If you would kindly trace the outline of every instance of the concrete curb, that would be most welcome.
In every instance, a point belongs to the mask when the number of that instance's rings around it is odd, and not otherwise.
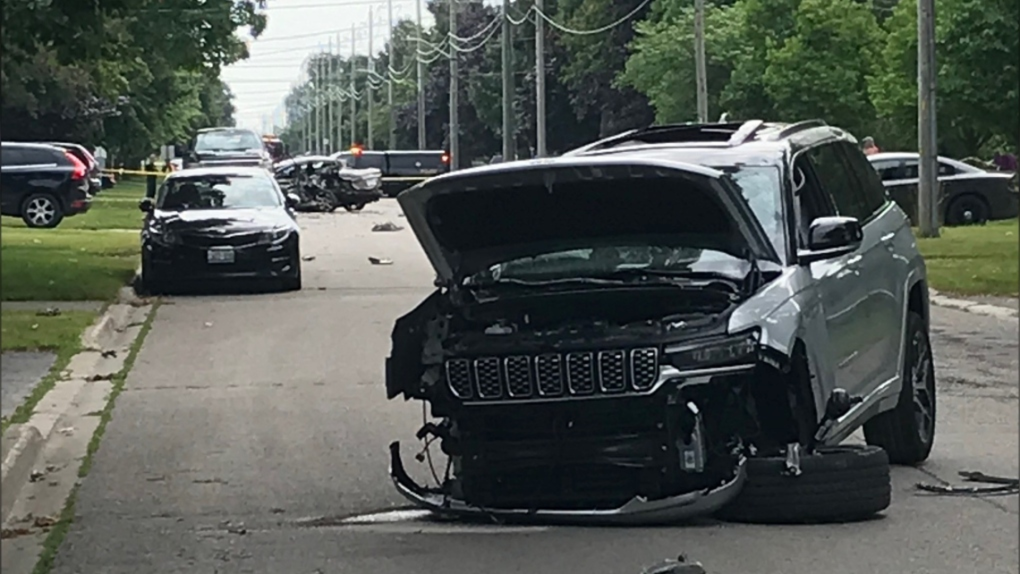
[[[0,467],[0,512],[0,523],[5,523],[22,488],[31,478],[33,467],[44,444],[44,438],[37,427],[29,425],[11,425],[2,439],[2,467]]]
[[[976,314],[1005,319],[1017,319],[1020,315],[1017,310],[1011,308],[974,302],[969,300],[949,297],[941,295],[936,290],[929,290],[929,297],[930,303],[937,306],[955,309]]]
[[[127,327],[130,322],[132,308],[150,303],[138,297],[132,287],[121,287],[116,302],[108,306],[94,324],[83,332],[81,338],[83,350],[88,351],[101,351],[108,342]]]

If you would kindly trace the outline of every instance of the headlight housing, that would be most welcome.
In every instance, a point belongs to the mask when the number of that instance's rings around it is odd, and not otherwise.
[[[170,247],[174,246],[180,243],[180,236],[172,230],[165,230],[158,228],[152,228],[149,233],[149,237],[152,242],[161,246]]]
[[[354,188],[358,190],[367,191],[375,189],[380,185],[380,177],[372,177],[356,178],[351,183]]]
[[[258,243],[262,245],[277,243],[281,242],[287,239],[291,233],[291,229],[287,227],[280,227],[264,232],[260,235]]]
[[[665,361],[681,371],[744,365],[756,362],[759,354],[760,330],[755,329],[711,340],[667,346],[664,352]]]

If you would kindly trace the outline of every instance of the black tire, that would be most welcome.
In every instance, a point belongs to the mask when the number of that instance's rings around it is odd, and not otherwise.
[[[754,458],[748,459],[746,484],[735,499],[717,514],[726,521],[765,524],[819,523],[846,522],[867,519],[889,507],[891,501],[890,469],[887,455],[881,448],[873,446],[841,445],[842,446],[818,448],[814,454],[801,453],[800,466],[802,473],[798,476],[787,476],[784,456]]]
[[[927,325],[918,313],[910,311],[907,316],[906,343],[906,355],[903,367],[901,391],[896,408],[875,416],[864,425],[864,435],[868,444],[882,447],[888,454],[890,461],[895,464],[916,465],[926,460],[932,450],[936,425],[936,391],[934,367]]]
[[[357,203],[353,204],[345,204],[344,207],[348,212],[357,212],[362,210],[366,205],[366,203]]]
[[[294,255],[292,264],[295,269],[294,274],[281,280],[281,286],[284,291],[300,291],[302,288],[302,280],[301,259],[300,252],[296,251]]]
[[[945,216],[945,224],[953,226],[966,225],[970,224],[983,225],[989,220],[990,214],[990,209],[988,204],[981,196],[973,194],[965,194],[957,196],[953,199],[947,208]]]
[[[26,198],[22,204],[21,216],[26,225],[33,228],[54,228],[58,226],[64,217],[64,210],[59,200],[53,195],[46,193],[33,193]]]
[[[152,269],[151,261],[143,254],[141,266],[141,274],[136,280],[136,292],[141,292],[138,294],[153,296],[163,294],[163,287]]]

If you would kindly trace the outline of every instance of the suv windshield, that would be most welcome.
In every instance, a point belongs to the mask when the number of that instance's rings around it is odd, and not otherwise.
[[[728,173],[739,187],[743,196],[777,252],[783,253],[785,249],[784,239],[782,200],[782,190],[780,170],[776,167],[770,166],[715,167],[721,171]]]
[[[169,180],[162,185],[157,195],[156,205],[160,210],[236,209],[271,207],[282,206],[282,199],[269,177],[257,177],[246,175],[216,175],[212,176],[180,177]]]
[[[196,137],[195,151],[238,151],[261,150],[263,146],[262,140],[253,133],[245,130],[221,130],[202,133]]]

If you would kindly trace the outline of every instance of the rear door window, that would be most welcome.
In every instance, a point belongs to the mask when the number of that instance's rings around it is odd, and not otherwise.
[[[830,143],[821,145],[806,152],[822,187],[831,197],[839,215],[856,218],[862,221],[869,215],[870,211],[863,196],[858,189],[858,181],[837,143]]]
[[[938,176],[949,176],[957,174],[957,169],[953,166],[947,163],[943,162],[938,162]]]
[[[882,181],[887,181],[897,179],[896,175],[900,165],[900,160],[882,160],[870,162],[872,166],[879,175]]]
[[[2,157],[0,157],[0,164],[5,167],[12,167],[22,165],[24,164],[24,157],[21,149],[12,147],[2,147]]]
[[[63,158],[56,149],[52,150],[43,148],[24,148],[21,153],[24,159],[22,164],[31,165],[49,165],[61,163],[59,160]]]
[[[432,175],[440,173],[443,167],[443,163],[440,154],[390,154],[389,161],[391,169],[396,173],[420,175]]]
[[[866,215],[865,218],[871,216],[885,206],[887,202],[887,195],[881,180],[864,155],[857,147],[847,143],[839,145],[850,168],[853,172],[857,180],[857,190],[862,199]]]

